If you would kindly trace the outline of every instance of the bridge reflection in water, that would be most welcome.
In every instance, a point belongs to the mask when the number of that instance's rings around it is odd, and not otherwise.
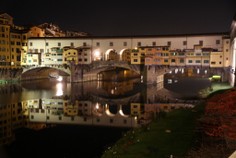
[[[0,144],[8,144],[14,140],[14,132],[16,129],[24,127],[25,128],[37,129],[37,130],[45,128],[52,125],[90,125],[111,127],[134,128],[142,126],[148,123],[156,117],[160,111],[167,111],[172,110],[178,108],[191,108],[195,105],[183,103],[161,103],[153,104],[135,103],[131,103],[124,105],[118,104],[120,105],[115,104],[111,105],[107,104],[102,104],[97,102],[93,102],[89,100],[77,100],[72,104],[70,100],[58,98],[53,98],[51,99],[38,99],[26,100],[19,103],[1,106],[0,109],[0,113],[5,115],[6,113],[6,118],[2,120],[1,125],[4,134],[6,132],[7,134],[2,136],[0,140]],[[4,122],[3,124],[4,120],[12,120]]]
[[[23,82],[19,85],[11,85],[0,88],[0,117],[0,134],[0,144],[10,144],[15,138],[15,130],[22,128],[25,128],[37,130],[46,128],[51,126],[64,125],[84,125],[88,127],[92,125],[98,127],[115,127],[116,129],[125,128],[136,128],[147,124],[161,112],[164,111],[169,111],[178,108],[192,108],[195,104],[195,102],[187,102],[178,98],[178,102],[176,102],[177,94],[163,87],[165,82],[155,85],[142,85],[139,78],[139,81],[133,80],[118,82],[102,82],[100,81],[74,84],[69,84],[62,82],[51,82],[43,80],[41,81],[38,80],[33,82]],[[180,82],[171,85],[175,86],[180,83]],[[191,83],[195,82],[193,78]],[[192,93],[191,89],[188,90]]]

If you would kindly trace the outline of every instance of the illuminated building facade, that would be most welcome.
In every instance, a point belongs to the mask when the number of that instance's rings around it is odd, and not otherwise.
[[[227,34],[217,33],[215,34],[210,34],[169,36],[129,37],[77,37],[71,38],[67,37],[41,38],[32,38],[28,39],[28,54],[33,54],[38,53],[38,55],[42,57],[41,60],[45,61],[45,54],[52,56],[51,48],[57,48],[61,50],[68,46],[78,48],[86,46],[90,50],[87,55],[90,57],[90,62],[98,60],[115,60],[130,61],[131,64],[160,65],[173,66],[195,66],[222,67],[228,67],[230,63],[230,41]],[[63,52],[63,62],[64,64],[68,55],[67,50]],[[80,58],[75,56],[74,59]],[[76,53],[78,57],[80,53]],[[29,57],[28,61],[32,61]],[[51,64],[46,62],[44,64]]]

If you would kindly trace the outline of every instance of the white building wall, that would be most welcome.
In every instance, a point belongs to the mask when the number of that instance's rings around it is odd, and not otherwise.
[[[195,45],[199,45],[199,41],[203,41],[203,47],[208,47],[217,49],[222,50],[223,45],[222,44],[222,35],[204,35],[200,36],[181,36],[175,37],[177,36],[169,37],[152,37],[148,38],[144,37],[137,38],[135,37],[119,38],[113,37],[115,38],[45,38],[36,38],[28,39],[28,43],[32,42],[33,46],[28,45],[29,49],[49,49],[53,47],[59,47],[58,45],[59,41],[61,44],[61,48],[65,46],[71,46],[72,41],[74,43],[74,47],[78,47],[83,46],[83,42],[87,44],[87,46],[92,46],[93,51],[94,50],[98,49],[102,52],[105,52],[110,49],[113,49],[119,52],[124,49],[133,49],[137,47],[138,47],[138,42],[141,42],[141,46],[153,46],[152,42],[156,42],[156,46],[166,46],[170,41],[171,43],[171,50],[176,49],[193,49]],[[187,45],[183,45],[183,41],[187,41]],[[220,44],[216,44],[216,40],[220,40]],[[110,46],[110,42],[112,42],[114,46]],[[124,46],[124,42],[127,42],[127,46]],[[101,45],[97,46],[97,41]],[[48,46],[45,45],[46,42],[48,42]]]
[[[223,54],[224,52],[223,56],[224,60],[223,58],[224,64],[223,62],[224,66],[224,67],[228,67],[229,66],[231,61],[230,54],[230,39],[223,39]]]
[[[71,46],[71,43],[73,43],[74,47],[82,47],[86,42],[86,46],[91,47],[91,58],[95,60],[94,54],[98,52],[101,56],[101,60],[104,60],[107,55],[109,51],[114,50],[120,54],[123,50],[128,49],[134,49],[138,47],[138,43],[141,42],[141,46],[153,46],[153,42],[155,42],[157,46],[167,46],[170,41],[170,50],[181,49],[194,49],[194,45],[199,45],[201,40],[203,43],[202,47],[218,49],[218,51],[223,51],[223,35],[215,35],[197,35],[181,36],[177,36],[143,37],[121,37],[93,38],[84,37],[76,38],[32,38],[28,39],[28,50],[38,50],[39,53],[43,48],[43,53],[50,52],[51,47],[58,47],[62,48],[66,46]],[[187,45],[184,45],[183,41],[187,41]],[[219,44],[217,44],[216,40],[219,40]],[[128,45],[124,46],[124,41]],[[48,43],[48,46],[45,44]],[[96,44],[99,43],[99,46]],[[60,43],[60,45],[57,44]]]

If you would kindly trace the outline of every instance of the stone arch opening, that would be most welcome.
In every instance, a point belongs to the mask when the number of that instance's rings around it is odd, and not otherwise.
[[[108,60],[119,61],[119,56],[118,52],[115,51],[117,50],[112,49],[108,49],[105,54],[105,60],[108,61]]]
[[[124,48],[126,49],[122,49],[119,54],[120,54],[120,59],[121,61],[125,61],[130,63],[131,61],[131,49]]]

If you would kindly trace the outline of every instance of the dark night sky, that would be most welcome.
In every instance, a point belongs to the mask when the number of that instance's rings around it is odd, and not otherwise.
[[[236,11],[236,0],[154,0],[139,1],[120,0],[74,0],[36,0],[1,0],[0,5],[0,11],[9,13],[14,19],[15,24],[19,25],[32,24],[40,24],[45,22],[57,24],[63,29],[71,30],[84,31],[96,36],[133,35],[147,35],[170,34],[212,33],[219,32],[226,32],[230,30],[230,26]]]

